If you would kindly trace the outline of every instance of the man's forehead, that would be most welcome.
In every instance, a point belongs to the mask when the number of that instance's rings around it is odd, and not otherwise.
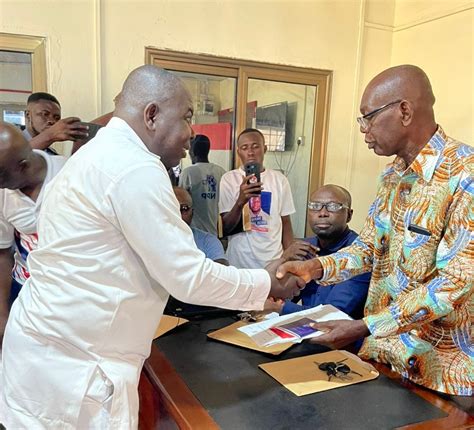
[[[34,107],[38,109],[60,110],[60,106],[56,103],[52,101],[46,100],[39,100],[37,101],[29,104],[28,106],[30,107]]]
[[[261,135],[257,132],[249,132],[249,133],[242,134],[238,140],[238,145],[241,145],[245,143],[259,143],[263,145],[263,139]]]
[[[337,189],[333,188],[321,188],[311,194],[310,200],[313,201],[330,201],[339,202],[343,200],[343,196],[341,192]]]

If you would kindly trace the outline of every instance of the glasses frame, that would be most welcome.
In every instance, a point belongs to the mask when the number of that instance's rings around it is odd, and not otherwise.
[[[180,213],[186,213],[194,209],[193,208],[193,207],[187,204],[180,204]]]
[[[357,121],[360,126],[364,129],[368,129],[370,125],[370,121],[372,120],[375,115],[390,107],[403,101],[403,99],[398,99],[400,100],[393,101],[373,110],[370,112],[366,114],[356,118]]]
[[[336,213],[342,210],[343,209],[350,209],[350,207],[349,206],[342,203],[334,202],[327,202],[325,203],[308,201],[307,208],[312,211],[316,212],[320,212],[323,208],[327,211],[331,213]],[[329,210],[328,205],[331,204],[336,204],[340,206],[340,208],[335,211]],[[321,208],[320,209],[316,209],[313,207],[311,207],[315,204],[320,204]]]

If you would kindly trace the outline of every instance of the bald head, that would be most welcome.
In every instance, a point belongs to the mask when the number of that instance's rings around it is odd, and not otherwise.
[[[319,195],[323,194],[328,195],[334,199],[332,200],[346,205],[350,208],[352,203],[351,196],[348,190],[340,186],[332,184],[328,184],[321,187],[317,190],[311,194],[310,201],[317,201]]]
[[[430,82],[425,72],[419,67],[412,65],[402,65],[387,69],[379,74],[369,82],[364,92],[362,99],[363,104],[367,104],[378,107],[396,100],[406,100],[412,103],[414,108],[418,111],[432,112],[435,99]],[[361,108],[365,107],[361,105]]]
[[[140,115],[148,104],[157,102],[162,103],[174,97],[177,91],[182,90],[184,87],[179,78],[171,73],[152,65],[146,65],[137,68],[131,72],[125,81],[122,90],[115,99],[116,105],[116,116]]]
[[[411,163],[419,152],[434,134],[437,128],[433,108],[435,100],[429,79],[423,70],[416,66],[410,65],[402,65],[387,69],[379,74],[369,82],[363,94],[360,107],[363,118],[358,120],[369,148],[374,150],[377,155],[386,156],[396,155],[404,159],[407,165]]]
[[[28,142],[18,128],[8,123],[0,122],[0,188],[5,188],[16,189],[23,186],[25,178],[22,176],[32,156],[32,150]]]
[[[116,102],[116,108],[114,112],[114,116],[121,118],[132,128],[149,150],[160,157],[163,164],[168,169],[179,164],[180,160],[186,156],[186,152],[194,135],[191,125],[191,121],[193,114],[193,108],[191,96],[179,78],[171,73],[155,66],[147,65],[133,70],[127,78]]]

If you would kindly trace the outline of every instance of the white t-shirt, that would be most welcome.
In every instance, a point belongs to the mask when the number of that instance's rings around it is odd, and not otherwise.
[[[194,211],[193,213],[192,226],[215,235],[217,235],[218,212],[219,192],[219,185],[221,178],[226,171],[218,165],[211,163],[197,163],[184,169],[180,177],[179,185],[189,191],[192,197]]]
[[[75,428],[87,388],[99,369],[113,385],[109,428],[136,428],[138,415],[137,385],[143,362],[149,355],[152,340],[170,293],[179,300],[190,303],[240,309],[262,309],[270,288],[270,276],[263,270],[240,270],[209,261],[196,247],[191,229],[182,220],[167,172],[159,157],[150,152],[133,130],[121,119],[114,117],[91,141],[72,156],[47,189],[38,223],[39,247],[30,254],[28,262],[31,275],[18,299],[14,302],[7,325],[3,345],[3,380],[0,385],[7,399],[3,424],[8,428]]]
[[[229,264],[242,268],[263,268],[272,260],[279,258],[282,254],[282,224],[281,217],[289,215],[295,212],[295,208],[289,183],[286,177],[280,172],[266,168],[261,174],[261,181],[263,185],[263,190],[260,198],[252,198],[249,202],[251,220],[251,231],[244,232],[229,236],[227,252]],[[219,209],[221,213],[229,212],[233,207],[238,197],[241,183],[245,174],[243,169],[239,168],[226,173],[221,179]]]
[[[12,275],[15,280],[23,285],[29,275],[26,265],[26,261],[30,251],[36,248],[38,239],[37,232],[37,221],[43,198],[45,187],[64,165],[66,161],[66,157],[51,155],[41,150],[34,150],[35,153],[41,156],[46,160],[47,166],[47,172],[43,185],[37,198],[36,202],[24,194],[20,190],[0,189],[0,249],[11,248],[14,244],[15,252],[15,261]]]

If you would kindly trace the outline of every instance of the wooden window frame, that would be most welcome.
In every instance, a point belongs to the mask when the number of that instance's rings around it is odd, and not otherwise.
[[[7,51],[27,53],[31,54],[32,78],[32,92],[47,91],[47,77],[46,60],[45,37],[40,37],[12,34],[0,33],[0,50]]]
[[[283,82],[293,84],[311,85],[316,87],[315,102],[315,109],[313,115],[313,123],[312,148],[309,173],[308,194],[323,185],[326,156],[332,74],[330,70],[307,68],[223,57],[204,54],[189,53],[145,47],[145,64],[153,64],[163,68],[185,72],[233,77],[237,79],[237,92],[236,99],[237,107],[235,128],[237,132],[244,130],[246,118],[245,114],[248,91],[248,79],[257,79]],[[235,159],[235,146],[234,149],[234,161]]]

